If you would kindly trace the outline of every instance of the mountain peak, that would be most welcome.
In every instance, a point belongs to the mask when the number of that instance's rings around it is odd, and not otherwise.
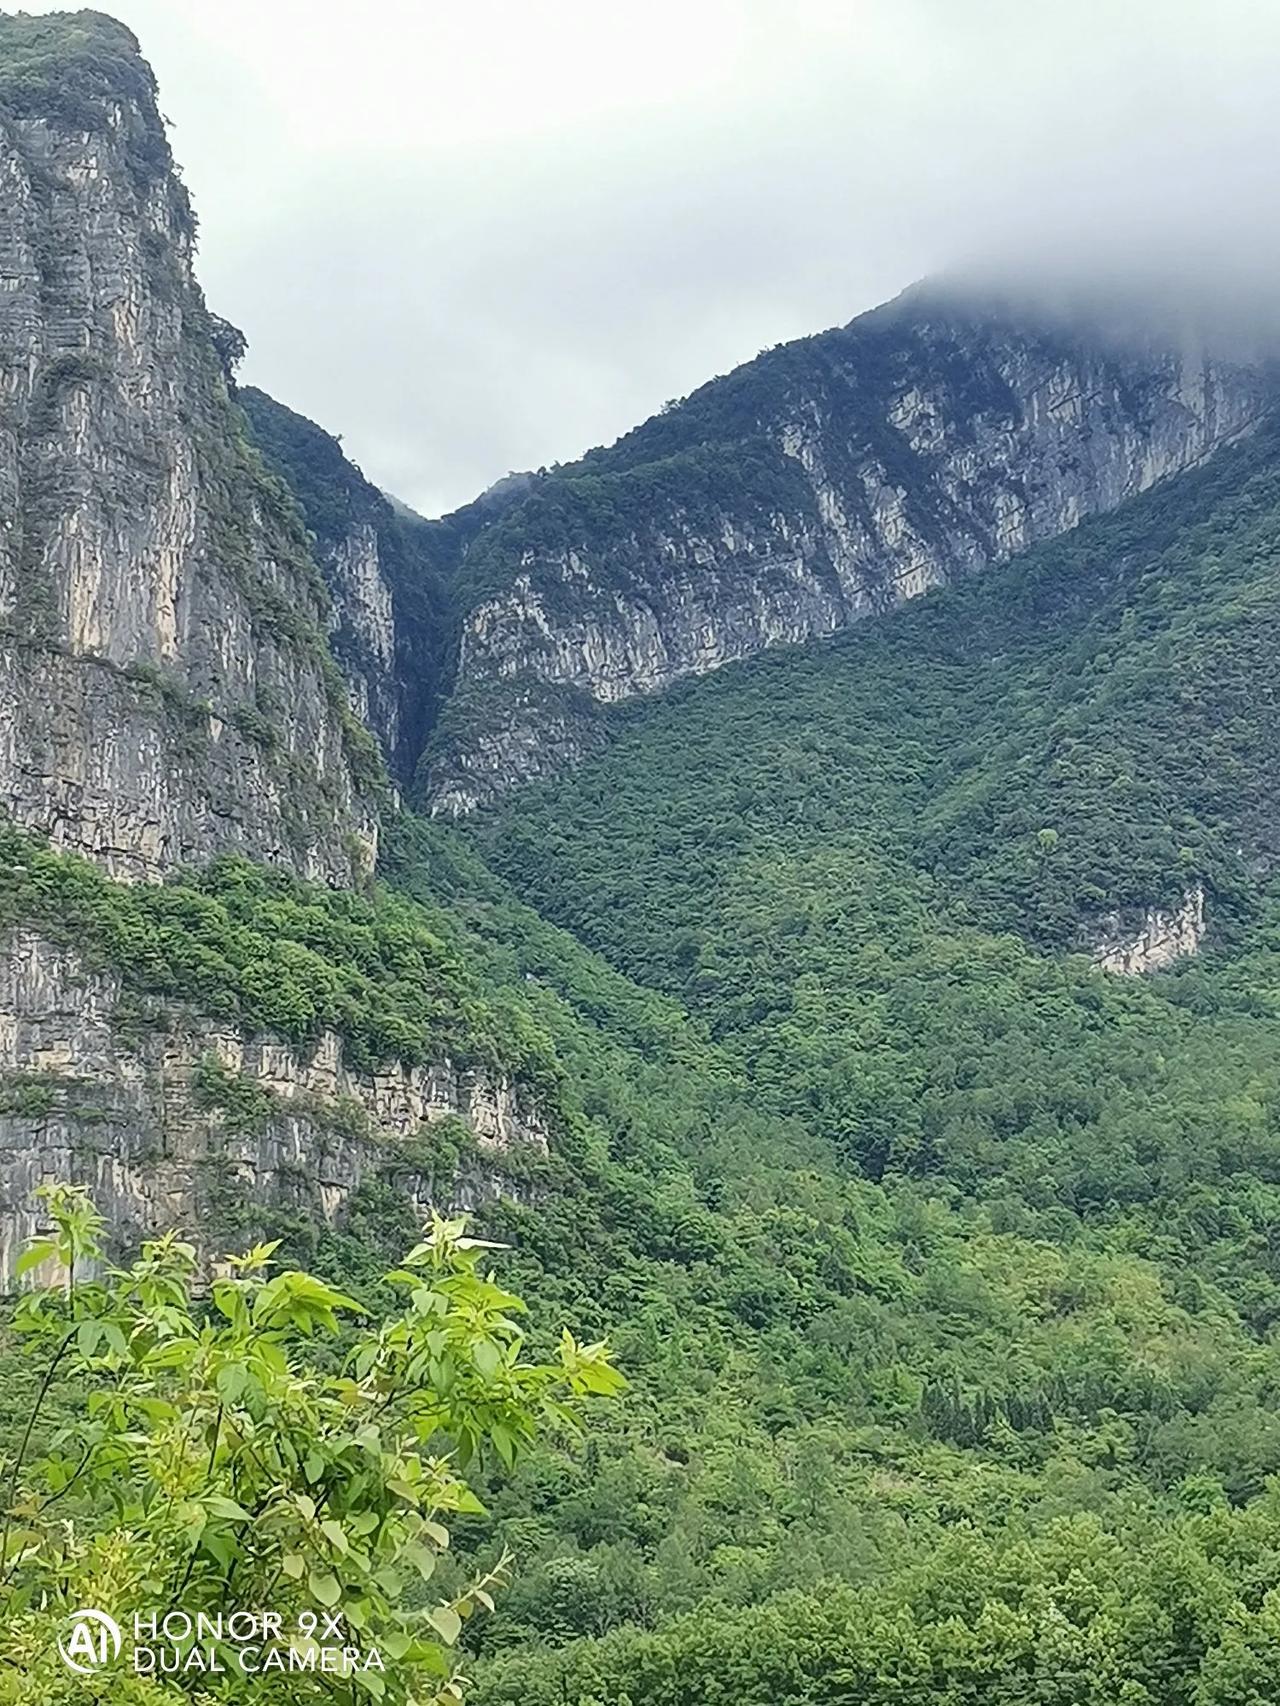
[[[468,545],[453,586],[462,625],[455,687],[423,760],[422,782],[436,812],[463,813],[597,745],[603,708],[778,646],[830,634],[1064,531],[1194,463],[1259,420],[1270,392],[1265,368],[1216,352],[1173,322],[1127,323],[1119,305],[1064,295],[1057,305],[973,280],[927,279],[847,325],[778,347],[701,388],[614,443],[552,473]]]

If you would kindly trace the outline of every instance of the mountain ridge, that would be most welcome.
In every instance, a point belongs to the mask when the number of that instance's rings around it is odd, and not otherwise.
[[[1014,553],[1197,463],[1258,425],[1275,393],[1270,361],[1239,362],[1217,351],[1213,337],[1158,313],[1142,334],[1116,309],[1052,306],[927,280],[843,326],[765,352],[576,462],[503,480],[468,506],[418,531],[433,608],[396,642],[396,694],[424,706],[394,763],[403,786],[439,815],[463,815],[526,780],[572,767],[607,739],[602,708],[770,648],[833,632]],[[245,405],[258,415],[280,472],[304,493],[317,472],[295,429],[292,461],[266,420],[271,405],[250,389]]]
[[[29,550],[10,615],[0,770],[19,806],[0,823],[0,1287],[41,1220],[40,1182],[69,1179],[97,1197],[117,1251],[180,1224],[203,1271],[261,1239],[382,1319],[385,1275],[432,1211],[471,1214],[529,1307],[529,1351],[551,1350],[561,1325],[612,1342],[631,1391],[587,1436],[468,1468],[485,1508],[458,1512],[431,1593],[459,1597],[510,1553],[494,1617],[468,1618],[456,1651],[482,1706],[992,1706],[1252,1706],[1275,1699],[1280,1507],[1280,448],[1266,370],[1211,351],[1038,324],[955,321],[913,299],[730,374],[572,469],[506,485],[437,524],[398,514],[319,427],[233,380],[242,338],[203,307],[189,272],[190,226],[132,35],[88,14],[0,23],[0,311],[1,498]],[[0,1305],[0,1456],[21,1455],[44,1378],[8,1328]],[[55,1489],[69,1534],[112,1537],[121,1509],[87,1501],[69,1461]],[[404,796],[421,805],[441,786],[495,796],[458,825],[411,809],[383,780],[374,738]],[[352,1604],[337,1541],[315,1602]],[[509,594],[523,574],[539,615],[530,652]],[[188,1697],[170,1675],[141,1681],[166,1706]],[[0,1697],[31,1692],[0,1650]],[[112,1579],[120,1614],[151,1590]],[[904,562],[924,596],[899,598]]]
[[[1271,389],[1268,373],[1212,357],[1070,334],[1050,319],[1039,326],[993,322],[987,312],[919,288],[841,328],[777,348],[706,386],[605,449],[539,481],[528,498],[473,541],[454,584],[460,627],[455,708],[447,701],[422,763],[424,796],[444,815],[465,812],[543,769],[535,749],[545,734],[553,768],[598,745],[595,709],[780,644],[828,633],[1026,547],[1196,462],[1256,423]]]

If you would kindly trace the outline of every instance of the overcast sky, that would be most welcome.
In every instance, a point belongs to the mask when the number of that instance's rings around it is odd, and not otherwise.
[[[509,470],[546,465],[613,438],[663,403],[774,343],[844,321],[920,276],[994,250],[1175,245],[1237,267],[1276,247],[1280,109],[1280,0],[449,0],[106,0],[138,36],[160,79],[161,104],[201,222],[200,274],[212,308],[241,325],[251,345],[243,376],[338,434],[369,477],[429,514],[458,505]]]

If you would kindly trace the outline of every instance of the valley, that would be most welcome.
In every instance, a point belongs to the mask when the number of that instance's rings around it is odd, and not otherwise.
[[[14,1483],[33,1429],[75,1415],[117,1366],[91,1330],[86,1377],[49,1379],[25,1352],[23,1247],[43,1236],[53,1181],[88,1192],[116,1260],[177,1225],[216,1308],[226,1255],[262,1243],[377,1331],[394,1317],[386,1278],[432,1214],[467,1215],[530,1310],[522,1333],[496,1330],[468,1374],[495,1380],[512,1359],[605,1340],[629,1387],[584,1383],[585,1431],[514,1438],[500,1412],[431,1565],[442,1639],[478,1706],[1253,1706],[1273,1699],[1280,1624],[1280,699],[1280,420],[1270,365],[1054,318],[929,284],[841,328],[771,350],[575,463],[507,481],[440,521],[391,503],[327,431],[236,379],[237,333],[206,308],[190,264],[193,229],[145,62],[124,26],[84,13],[0,20],[0,487],[6,510],[0,565],[0,1253],[9,1303],[0,1339],[0,1460]],[[342,1529],[315,1599],[372,1616]],[[197,1523],[182,1584],[225,1598],[225,1534],[202,1551]],[[138,1702],[256,1696],[155,1681]],[[208,1463],[245,1385],[221,1376]],[[104,1535],[106,1505],[72,1493],[68,1520]],[[509,1575],[475,1620],[468,1583]],[[27,1687],[0,1655],[0,1702]],[[35,1590],[7,1614],[34,1628]]]

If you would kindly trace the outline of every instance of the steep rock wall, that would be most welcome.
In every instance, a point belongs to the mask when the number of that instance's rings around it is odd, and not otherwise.
[[[447,1059],[425,1068],[391,1066],[371,1076],[347,1070],[338,1038],[325,1034],[304,1054],[271,1037],[250,1037],[183,1009],[123,1005],[115,977],[86,970],[74,951],[20,928],[0,939],[0,1293],[8,1287],[17,1255],[41,1222],[35,1190],[45,1180],[72,1180],[87,1184],[118,1239],[126,1244],[170,1226],[184,1227],[211,1257],[228,1238],[226,1204],[304,1211],[322,1223],[336,1224],[363,1180],[389,1171],[413,1207],[468,1205],[499,1187],[500,1158],[522,1150],[545,1152],[548,1132],[526,1092],[503,1078],[458,1071]],[[429,1133],[449,1115],[464,1121],[475,1139],[476,1163],[461,1178],[447,1167],[432,1176]]]
[[[774,646],[820,637],[1024,550],[1192,465],[1254,424],[1266,404],[1262,374],[1200,353],[1128,347],[1029,329],[926,299],[865,317],[844,329],[764,356],[602,452],[544,481],[525,504],[473,546],[470,580],[478,592],[462,620],[456,692],[429,754],[426,791],[436,812],[465,813],[522,780],[558,768],[566,748],[590,746],[590,708],[646,694]],[[561,727],[545,742],[537,708],[551,690],[576,692],[583,707],[576,744]],[[522,700],[534,709],[523,721],[511,708]]]
[[[148,71],[123,27],[85,13],[92,49],[83,60],[73,25],[34,82],[13,59],[59,20],[2,19],[0,94],[0,797],[14,817],[129,878],[154,877],[169,866],[231,848],[338,881],[368,869],[375,841],[370,754],[324,642],[327,601],[290,498],[252,450],[223,375],[236,335],[207,314],[192,274],[193,218],[172,166]]]
[[[331,640],[335,656],[343,670],[357,715],[375,734],[389,763],[399,748],[401,728],[400,696],[397,688],[395,608],[392,591],[384,571],[377,529],[370,521],[354,522],[324,556],[333,604]]]
[[[257,443],[271,468],[288,484],[304,515],[331,598],[331,644],[361,718],[376,737],[393,776],[403,784],[410,779],[446,678],[450,628],[445,583],[468,537],[479,529],[495,506],[481,501],[446,521],[429,522],[391,501],[365,478],[334,435],[260,391],[249,386],[238,393]]]
[[[1185,893],[1177,907],[1149,907],[1137,929],[1127,929],[1118,917],[1108,919],[1094,948],[1093,959],[1102,969],[1120,975],[1134,976],[1168,968],[1179,960],[1197,953],[1206,931],[1204,886],[1198,885]]]

